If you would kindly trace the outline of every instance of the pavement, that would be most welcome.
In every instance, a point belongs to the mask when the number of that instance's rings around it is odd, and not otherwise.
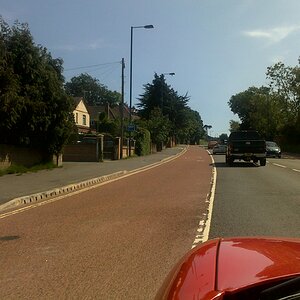
[[[0,211],[2,211],[16,206],[40,201],[65,194],[113,179],[134,171],[151,167],[174,158],[186,151],[187,145],[180,145],[172,148],[167,148],[159,152],[150,155],[139,157],[132,157],[127,159],[111,161],[107,160],[101,163],[93,162],[64,162],[62,167],[49,170],[42,170],[34,173],[14,174],[5,175],[0,177]]]

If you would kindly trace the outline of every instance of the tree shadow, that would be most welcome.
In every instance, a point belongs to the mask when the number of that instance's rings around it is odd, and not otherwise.
[[[16,240],[20,238],[20,236],[2,236],[4,237],[0,237],[0,241],[7,241]]]

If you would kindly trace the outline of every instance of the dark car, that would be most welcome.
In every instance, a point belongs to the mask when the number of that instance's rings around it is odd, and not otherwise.
[[[226,156],[226,161],[229,165],[233,164],[234,160],[243,160],[247,162],[253,161],[256,164],[259,160],[261,166],[266,166],[266,144],[265,140],[261,137],[257,131],[251,130],[242,130],[240,131],[235,131],[231,132],[228,140],[228,144]]]
[[[281,158],[281,149],[275,142],[271,141],[266,141],[266,153],[268,157],[276,157]]]

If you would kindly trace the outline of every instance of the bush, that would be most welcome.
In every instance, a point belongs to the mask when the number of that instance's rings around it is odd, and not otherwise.
[[[138,156],[142,156],[147,155],[151,153],[151,142],[150,133],[147,129],[141,128],[140,127],[137,131],[135,136],[136,140],[135,148],[135,152]]]

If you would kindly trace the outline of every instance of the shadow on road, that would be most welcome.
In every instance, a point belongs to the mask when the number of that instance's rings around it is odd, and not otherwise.
[[[213,164],[209,164],[217,168],[254,168],[259,167],[259,165],[251,162],[234,162],[234,163],[230,165],[226,164],[226,162],[216,162]]]
[[[21,238],[18,236],[2,236],[4,237],[0,237],[0,241],[8,241],[15,240]]]

